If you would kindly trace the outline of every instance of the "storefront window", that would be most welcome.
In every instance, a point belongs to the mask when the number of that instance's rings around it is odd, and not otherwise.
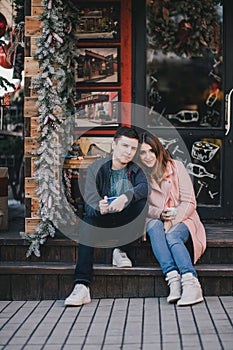
[[[191,127],[210,128],[220,128],[224,126],[223,101],[223,64],[222,41],[222,27],[223,13],[220,1],[212,0],[188,0],[184,1],[176,0],[156,0],[148,2],[147,13],[147,105],[151,111],[146,124],[150,127],[158,126],[163,123],[163,118],[158,119],[161,115],[177,128]]]

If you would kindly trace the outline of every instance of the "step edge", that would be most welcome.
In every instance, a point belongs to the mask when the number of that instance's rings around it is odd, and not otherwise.
[[[20,264],[14,265],[9,263],[5,264],[1,262],[0,265],[0,275],[12,274],[48,274],[74,274],[75,264],[60,264],[56,263],[42,264]],[[99,264],[95,264],[93,269],[94,271],[94,275],[111,275],[115,276],[120,275],[124,276],[127,275],[133,275],[137,276],[146,275],[162,275],[161,268],[156,266],[152,267],[145,267],[140,266],[129,268],[118,268],[111,265]],[[217,264],[201,264],[196,266],[196,269],[199,276],[205,276],[207,275],[223,277],[226,276],[233,276],[233,264],[223,264],[225,265]]]
[[[209,248],[232,248],[233,244],[233,239],[231,240],[227,239],[219,240],[209,240],[207,239],[206,247],[206,251]],[[77,241],[61,239],[57,240],[58,239],[53,239],[55,240],[47,241],[44,247],[52,247],[56,246],[65,247],[73,247],[77,248],[79,243]],[[6,246],[29,247],[30,243],[24,240],[20,239],[1,239],[1,236],[0,238],[0,247],[2,246]],[[135,246],[137,249],[137,243],[132,243],[132,246]],[[146,244],[143,241],[142,244]],[[148,246],[150,245],[148,241]],[[138,242],[138,248],[139,246],[140,242],[139,244]]]

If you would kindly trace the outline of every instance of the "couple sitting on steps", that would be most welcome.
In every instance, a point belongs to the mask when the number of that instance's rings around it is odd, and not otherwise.
[[[79,306],[91,302],[90,292],[93,270],[93,258],[94,246],[103,248],[120,246],[138,239],[137,235],[145,230],[150,239],[153,252],[160,265],[170,290],[167,300],[170,304],[176,302],[178,306],[191,305],[203,301],[202,290],[192,260],[185,244],[191,237],[194,253],[194,264],[200,257],[206,248],[206,238],[205,231],[196,210],[196,200],[191,179],[182,162],[173,159],[157,137],[147,132],[139,134],[132,128],[124,126],[117,129],[112,144],[112,152],[111,156],[96,161],[88,167],[84,197],[86,212],[85,216],[80,224],[80,236],[78,248],[78,260],[75,271],[73,292],[65,299],[65,306]],[[113,265],[120,267],[131,267],[132,263],[125,253],[121,249],[117,248],[113,250]],[[132,162],[137,153],[137,163]]]

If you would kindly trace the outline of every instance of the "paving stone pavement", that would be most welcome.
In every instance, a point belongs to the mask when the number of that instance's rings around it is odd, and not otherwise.
[[[25,301],[0,301],[0,350],[105,350],[115,350],[119,349],[128,350],[200,350],[233,350],[232,318],[233,314],[233,296],[223,296],[221,297],[205,297],[205,301],[193,306],[183,307],[167,304],[166,298],[135,298],[113,299],[93,299],[91,303],[80,307],[64,307],[64,300]]]

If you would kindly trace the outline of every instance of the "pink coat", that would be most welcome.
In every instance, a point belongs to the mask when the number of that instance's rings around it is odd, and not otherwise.
[[[166,177],[159,186],[155,180],[151,180],[151,193],[149,197],[149,205],[148,216],[146,222],[147,223],[153,219],[159,219],[163,210],[168,207],[176,207],[178,211],[176,218],[170,222],[165,222],[165,232],[166,230],[166,224],[172,226],[180,222],[182,222],[188,227],[193,244],[194,252],[194,263],[198,262],[197,261],[204,252],[206,247],[206,235],[204,227],[196,210],[196,200],[192,182],[190,177],[182,162],[174,160],[174,165],[169,162],[167,168]]]

